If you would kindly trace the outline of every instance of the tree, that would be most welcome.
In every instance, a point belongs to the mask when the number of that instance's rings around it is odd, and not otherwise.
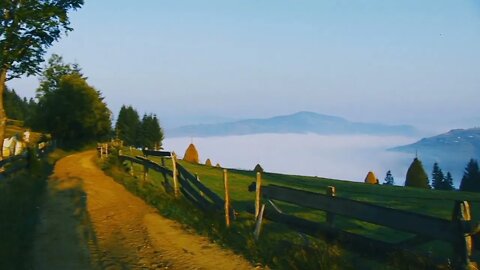
[[[394,185],[394,176],[393,178],[392,174],[390,170],[388,170],[385,177],[384,182],[383,184],[386,185]]]
[[[432,175],[432,187],[435,189],[440,190],[445,188],[445,177],[443,172],[439,166],[437,162],[435,162],[433,166]]]
[[[460,186],[460,190],[463,191],[480,192],[480,173],[479,166],[477,160],[473,159],[471,159],[467,165],[465,169],[464,175],[463,175]]]
[[[120,110],[115,127],[115,130],[117,138],[123,140],[126,145],[136,146],[137,147],[141,147],[140,131],[141,127],[141,122],[137,111],[131,106],[127,106],[123,105]]]
[[[140,138],[141,140],[142,146],[151,149],[161,149],[162,143],[164,136],[157,117],[153,114],[149,115],[145,114],[142,119],[141,128],[141,134]]]
[[[89,85],[85,80],[77,74],[65,75],[61,77],[58,89],[46,93],[42,96],[39,105],[42,114],[42,118],[46,119],[44,129],[55,137],[61,145],[74,147],[95,141],[105,139],[109,136],[111,129],[111,113],[104,102],[100,92]]]
[[[62,34],[73,30],[70,26],[68,11],[81,8],[84,3],[84,0],[24,0],[20,1],[12,0],[2,0],[0,7],[0,149],[3,149],[3,142],[7,117],[4,107],[3,93],[5,89],[5,84],[7,80],[25,75],[35,75],[40,73],[40,64],[46,51],[54,42],[59,40]]]
[[[5,87],[4,96],[4,100],[5,110],[9,118],[17,120],[25,121],[25,125],[28,126],[27,122],[29,122],[30,118],[34,111],[36,104],[33,99],[28,100],[25,98],[22,99],[15,91],[16,90],[11,90]]]
[[[444,181],[443,188],[445,190],[453,190],[455,189],[453,185],[453,180],[452,176],[450,172],[447,172],[447,174]]]
[[[429,180],[427,175],[424,169],[421,161],[417,158],[415,158],[411,164],[407,172],[405,184],[405,186],[423,188],[430,188],[429,184]]]
[[[40,97],[59,88],[61,78],[66,75],[71,75],[75,74],[85,79],[88,79],[82,74],[81,69],[77,63],[72,64],[64,63],[62,56],[56,54],[52,54],[48,61],[47,65],[43,69],[40,79],[40,86],[36,89],[37,97]]]

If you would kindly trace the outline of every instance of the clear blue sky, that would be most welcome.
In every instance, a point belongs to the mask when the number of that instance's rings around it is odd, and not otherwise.
[[[89,78],[89,82],[104,94],[111,109],[116,114],[122,104],[131,104],[142,112],[155,112],[168,127],[194,122],[251,117],[264,117],[304,110],[342,116],[352,120],[391,123],[410,123],[420,127],[440,129],[480,125],[480,2],[475,0],[348,0],[282,1],[274,0],[170,1],[150,0],[138,1],[86,0],[85,7],[72,15],[72,25],[75,30],[52,47],[50,52],[61,54],[69,62],[78,62]],[[9,85],[25,96],[32,96],[38,83],[36,78],[11,81]]]

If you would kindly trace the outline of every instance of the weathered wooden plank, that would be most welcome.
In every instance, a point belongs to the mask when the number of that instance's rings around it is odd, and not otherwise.
[[[167,151],[163,151],[149,150],[144,150],[146,149],[142,150],[142,151],[145,156],[150,156],[167,157],[171,157],[172,155],[172,153]]]
[[[177,164],[177,168],[179,171],[185,178],[187,180],[193,185],[197,188],[213,201],[213,202],[216,206],[216,208],[218,207],[222,209],[223,209],[224,205],[224,200],[219,197],[219,196],[204,185],[199,181],[196,180],[196,177],[189,172],[182,166],[178,163]]]
[[[373,239],[360,235],[344,231],[331,227],[326,224],[315,222],[294,216],[281,213],[269,208],[265,208],[264,218],[276,222],[281,223],[297,231],[314,237],[325,236],[330,237],[340,242],[345,246],[365,248],[379,252],[390,252],[398,250],[395,244]],[[250,206],[247,211],[254,214],[254,209]]]
[[[168,176],[172,176],[173,174],[172,170],[171,170],[160,165],[144,157],[138,156],[136,156],[137,162],[138,163],[142,165],[145,165],[151,169],[152,169],[158,172],[167,174]],[[141,162],[138,162],[139,161]]]
[[[0,160],[0,167],[10,163],[17,162],[15,161],[21,160],[25,158],[26,158],[26,153],[24,153],[22,154],[13,156],[6,159]]]
[[[442,219],[390,208],[383,207],[363,202],[360,202],[338,197],[331,197],[321,194],[272,185],[262,187],[262,194],[268,198],[290,202],[305,207],[322,210],[376,224],[381,225],[395,229],[445,241],[456,241],[458,237],[459,226],[447,220]]]
[[[213,210],[214,206],[214,205],[201,196],[198,191],[195,190],[183,177],[179,177],[178,179],[182,187],[185,191],[189,193],[190,196],[194,199],[195,199],[195,203],[198,203],[200,208],[204,210]]]
[[[123,155],[119,155],[119,159],[122,161],[129,161],[139,164],[143,164],[142,161],[137,159],[137,158],[129,156]]]

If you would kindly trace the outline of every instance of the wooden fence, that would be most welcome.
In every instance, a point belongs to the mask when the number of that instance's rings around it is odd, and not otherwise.
[[[470,208],[468,201],[456,201],[451,220],[438,218],[339,197],[335,196],[335,187],[328,187],[326,194],[322,194],[274,185],[261,185],[261,174],[257,172],[257,183],[253,182],[247,189],[251,192],[256,191],[256,200],[249,212],[255,215],[256,223],[254,234],[258,240],[261,230],[263,218],[286,225],[296,231],[315,237],[322,235],[333,239],[353,248],[383,254],[395,251],[404,250],[434,240],[441,240],[451,244],[456,255],[455,262],[460,268],[471,269],[472,241],[479,236],[480,228],[479,223],[471,221]],[[226,225],[229,226],[231,217],[235,217],[235,212],[230,206],[228,190],[228,172],[224,170],[225,195],[223,199],[203,184],[197,176],[191,173],[176,161],[176,156],[172,152],[144,150],[144,156],[133,157],[119,154],[119,160],[130,162],[132,172],[134,162],[143,166],[143,180],[147,180],[149,168],[164,175],[166,191],[174,193],[178,198],[177,189],[187,199],[202,210],[208,212],[214,211],[225,215]],[[337,215],[387,227],[395,230],[415,234],[412,238],[396,243],[390,243],[370,238],[343,230],[337,226],[335,220]],[[281,201],[311,209],[326,211],[326,222],[316,222],[284,213],[272,200]],[[172,160],[172,170],[165,167],[165,157]],[[161,165],[147,158],[149,156],[161,157]],[[174,182],[173,187],[169,180],[169,176]]]
[[[24,150],[21,154],[9,157],[0,161],[0,177],[4,177],[23,169],[28,166],[29,158],[29,154],[27,150]],[[47,154],[55,148],[55,143],[51,141],[46,142],[41,142],[36,145],[34,150],[30,153],[35,155],[40,158]]]
[[[451,244],[456,254],[456,262],[464,268],[470,269],[470,258],[472,254],[472,237],[478,235],[480,228],[479,223],[471,221],[470,208],[468,201],[456,201],[452,216],[452,220],[448,220],[380,206],[364,202],[361,202],[335,196],[334,187],[328,187],[326,195],[274,185],[263,186],[252,183],[248,191],[256,191],[271,207],[262,213],[268,219],[285,224],[298,231],[309,235],[316,236],[323,234],[329,235],[346,244],[358,246],[358,248],[391,251],[399,250],[435,240],[445,241]],[[410,233],[416,236],[398,243],[388,243],[345,231],[335,226],[335,215],[342,216],[383,226],[396,230]],[[284,213],[274,204],[272,200],[287,202],[304,208],[322,210],[327,213],[326,222],[322,223],[308,220]],[[255,203],[260,206],[260,201]]]
[[[226,223],[228,227],[230,219],[235,217],[235,211],[230,205],[229,200],[224,200],[214,192],[204,185],[197,176],[191,173],[176,161],[176,157],[174,153],[162,151],[143,150],[144,156],[137,156],[133,157],[119,154],[120,161],[128,161],[130,164],[130,172],[133,173],[133,163],[140,164],[143,168],[143,181],[146,181],[148,177],[148,172],[150,169],[158,172],[162,174],[164,178],[164,182],[163,183],[166,191],[173,193],[177,198],[181,192],[181,194],[195,205],[205,212],[211,212],[224,213],[226,217]],[[172,160],[173,170],[166,168],[164,158],[168,158]],[[161,157],[161,161],[162,165],[148,159],[147,156],[152,156]],[[228,179],[224,179],[224,180],[228,187]],[[169,181],[173,179],[173,184]],[[228,189],[227,187],[226,192],[228,195]]]

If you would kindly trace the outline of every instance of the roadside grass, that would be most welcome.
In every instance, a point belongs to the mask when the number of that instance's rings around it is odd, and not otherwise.
[[[223,216],[219,215],[212,217],[200,211],[184,200],[175,200],[165,192],[161,183],[164,179],[162,174],[149,170],[148,181],[142,185],[142,166],[134,164],[135,178],[128,175],[129,165],[111,166],[114,162],[105,168],[116,179],[130,190],[158,208],[161,213],[180,222],[244,255],[252,261],[278,269],[310,269],[314,268],[327,269],[337,268],[344,269],[352,268],[359,269],[400,269],[446,267],[447,260],[453,255],[450,244],[439,241],[421,245],[411,250],[426,255],[419,257],[408,252],[404,254],[391,254],[387,257],[377,258],[345,249],[320,236],[316,238],[295,233],[283,225],[266,221],[259,242],[253,240],[254,217],[244,211],[254,205],[254,192],[248,192],[248,186],[255,181],[255,172],[232,169],[228,170],[231,204],[239,213],[230,230],[225,229]],[[446,219],[451,219],[454,201],[467,200],[471,202],[473,220],[479,220],[480,195],[466,192],[426,190],[404,187],[376,185],[322,178],[268,173],[262,175],[262,185],[274,184],[321,193],[325,193],[327,186],[336,186],[337,196],[371,203],[391,208],[400,209]],[[335,225],[339,228],[375,239],[395,243],[413,236],[408,233],[401,232],[385,227],[344,217],[337,217]],[[200,181],[221,197],[224,198],[223,168],[200,165],[179,161],[186,169],[199,176]],[[283,212],[315,221],[325,221],[325,212],[317,210],[308,209],[285,203],[276,202]],[[134,156],[141,155],[140,151],[124,150],[124,153]],[[433,257],[435,265],[425,261],[425,257]],[[165,166],[171,168],[171,160],[165,159]],[[292,245],[294,251],[287,252],[285,246]],[[160,164],[160,158],[149,157]]]
[[[0,269],[34,269],[31,252],[33,244],[33,239],[36,225],[38,221],[39,207],[43,195],[45,191],[47,180],[53,169],[54,162],[67,154],[59,149],[51,153],[47,159],[31,159],[27,168],[4,178],[0,179]]]

